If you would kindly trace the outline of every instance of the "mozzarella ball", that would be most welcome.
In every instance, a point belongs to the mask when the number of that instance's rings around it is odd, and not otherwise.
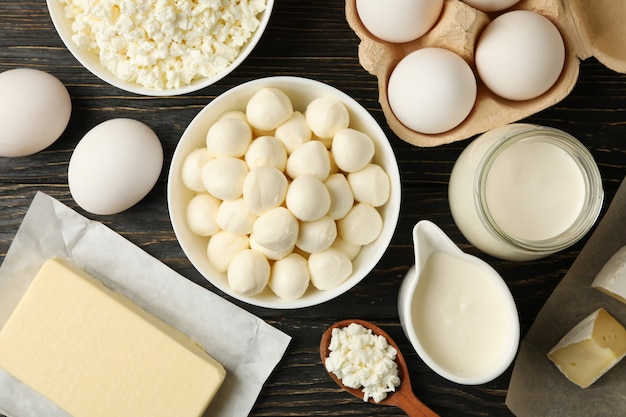
[[[330,206],[328,212],[328,216],[336,220],[342,218],[347,214],[354,204],[354,197],[348,181],[344,175],[339,173],[329,175],[324,183],[330,195]]]
[[[316,253],[328,249],[333,243],[337,235],[337,227],[335,221],[327,215],[317,220],[305,222],[301,222],[299,226],[299,234],[295,245],[302,250],[309,253]]]
[[[477,94],[477,84],[472,69],[460,56],[446,49],[431,47],[416,50],[405,56],[392,71],[388,84],[388,99],[390,107],[393,113],[402,124],[415,131],[426,134],[436,134],[445,132],[455,127],[465,120],[473,108]]]
[[[253,228],[254,222],[257,220],[258,216],[248,210],[243,198],[239,198],[235,199],[222,201],[218,209],[216,216],[216,222],[220,228],[234,234],[238,234],[243,235],[251,233]]]
[[[214,234],[220,230],[220,227],[216,221],[218,210],[222,201],[209,194],[204,193],[194,196],[188,203],[186,212],[188,225],[192,232],[201,236],[209,236]]]
[[[394,43],[402,43],[414,40],[422,36],[432,28],[442,12],[444,0],[395,0],[388,2],[377,0],[356,0],[356,8],[360,19],[366,28],[375,36],[382,40]]]
[[[545,16],[526,10],[517,10],[500,15],[491,22],[482,33],[476,45],[475,61],[478,74],[489,90],[503,98],[520,101],[536,98],[549,90],[557,82],[565,63],[565,45],[558,28]]]
[[[329,139],[333,137],[337,131],[348,127],[350,122],[350,117],[347,108],[336,98],[329,96],[324,96],[315,99],[308,104],[305,113],[306,120],[313,133],[318,137],[324,139]]]
[[[245,154],[244,159],[250,169],[262,166],[270,166],[282,171],[286,169],[287,154],[286,150],[281,141],[275,137],[271,136],[262,136],[253,140]]]
[[[231,157],[221,157],[211,160],[205,164],[202,173],[202,177],[203,183],[207,191],[214,196],[222,200],[227,200],[237,198],[241,196],[243,192],[243,186],[244,180],[249,171],[246,163],[242,159]]]
[[[348,278],[352,272],[352,263],[345,253],[344,253],[332,247],[322,252],[316,253],[310,255],[308,260],[311,282],[318,290],[328,290],[336,287]]]
[[[346,172],[352,172],[360,170],[371,161],[375,153],[374,143],[370,137],[364,133],[354,129],[348,128],[337,132],[333,138],[331,150],[334,160],[338,168]]]
[[[356,203],[345,217],[337,221],[337,225],[339,236],[347,242],[356,245],[366,245],[374,241],[381,233],[383,225],[382,217],[375,208],[370,205],[362,203]]]
[[[351,261],[359,254],[362,247],[361,245],[357,245],[353,244],[347,242],[338,235],[332,246],[337,249],[346,254]]]
[[[211,236],[207,246],[207,255],[210,262],[219,272],[226,272],[233,257],[240,252],[249,248],[249,240],[247,236],[243,235],[238,235],[222,230]]]
[[[240,157],[244,155],[252,140],[252,132],[250,126],[244,121],[235,117],[221,118],[210,127],[206,136],[206,144],[207,150],[212,157]]]
[[[205,165],[209,160],[213,159],[208,152],[206,147],[196,149],[189,153],[183,162],[181,170],[181,178],[184,184],[190,189],[197,192],[207,191],[202,180],[202,171]]]
[[[271,267],[270,277],[268,285],[273,292],[280,298],[288,300],[293,300],[301,298],[307,290],[310,280],[310,274],[308,268],[308,264],[305,258],[296,253],[292,253],[282,259],[275,261]]]
[[[256,245],[274,252],[283,253],[286,251],[292,251],[295,245],[298,236],[299,226],[297,221],[290,211],[283,207],[277,207],[261,215],[254,224],[251,236]]]
[[[245,113],[245,112],[237,110],[233,110],[223,113],[220,117],[220,119],[233,118],[237,118],[247,123],[247,117]]]
[[[317,220],[327,214],[330,207],[330,194],[324,183],[317,178],[311,175],[302,175],[295,178],[288,187],[285,201],[288,209],[298,219],[304,221],[310,221]]]
[[[352,172],[348,174],[347,179],[356,201],[378,207],[386,203],[390,197],[391,187],[390,181],[388,176],[382,167],[376,164],[369,164],[362,169],[356,172]]]
[[[291,117],[285,122],[276,128],[275,131],[274,136],[282,142],[289,155],[296,149],[306,142],[310,141],[312,137],[312,133],[308,125],[304,115],[300,112],[294,111]]]
[[[288,186],[288,181],[284,174],[275,168],[270,166],[263,166],[252,169],[246,176],[243,185],[243,198],[249,211],[257,215],[260,215],[280,205],[284,202]]]
[[[247,296],[253,296],[263,291],[268,283],[270,274],[270,266],[268,260],[260,253],[251,249],[246,249],[234,256],[229,266],[227,273],[228,284],[233,291],[239,294]]]
[[[293,106],[290,99],[282,90],[275,88],[262,88],[253,95],[248,102],[246,108],[246,114],[250,125],[257,129],[264,131],[270,131],[275,129],[289,119],[293,112]]]
[[[313,140],[303,144],[289,155],[287,162],[286,174],[293,179],[301,175],[313,175],[322,181],[326,179],[330,173],[331,167],[329,152],[323,144],[317,140]]]

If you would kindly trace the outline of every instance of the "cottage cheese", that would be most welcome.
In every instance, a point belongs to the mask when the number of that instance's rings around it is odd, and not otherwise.
[[[104,66],[115,75],[125,81],[134,82],[147,88],[162,89],[180,88],[198,78],[211,77],[225,70],[238,56],[243,46],[260,25],[259,14],[267,8],[266,0],[147,0],[143,1],[127,0],[58,0],[64,4],[65,17],[72,21],[72,41],[80,48],[97,55]]]
[[[352,323],[348,326],[343,328],[333,328],[329,348],[331,352],[325,362],[326,369],[336,375],[348,388],[363,388],[365,402],[371,397],[375,402],[379,402],[386,398],[388,392],[393,392],[400,383],[397,366],[395,360],[397,352],[393,347],[389,345],[385,337],[373,334],[372,331],[357,323]]]

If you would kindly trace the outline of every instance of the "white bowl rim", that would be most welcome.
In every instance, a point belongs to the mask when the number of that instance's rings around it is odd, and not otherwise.
[[[146,96],[160,97],[182,95],[197,91],[207,87],[221,80],[237,68],[250,54],[261,39],[270,20],[275,0],[267,0],[266,9],[262,12],[258,27],[240,51],[239,55],[226,69],[211,77],[194,80],[190,84],[176,88],[159,90],[145,87],[139,84],[124,81],[112,73],[99,61],[98,57],[79,48],[71,39],[72,34],[69,28],[68,20],[63,15],[63,4],[58,0],[46,0],[50,17],[59,36],[66,47],[78,62],[94,75],[108,84],[125,91],[139,95]]]
[[[180,246],[191,263],[202,276],[221,291],[239,300],[255,306],[276,309],[296,309],[318,305],[342,295],[361,281],[374,269],[387,250],[395,232],[400,212],[401,189],[400,174],[395,154],[383,130],[370,113],[355,100],[343,92],[327,84],[307,78],[291,76],[272,76],[249,81],[232,88],[208,103],[191,121],[181,138],[172,158],[168,175],[167,197],[170,220]],[[191,130],[226,97],[231,97],[241,91],[247,91],[250,97],[252,92],[264,87],[286,88],[291,85],[303,88],[315,88],[318,92],[316,96],[327,94],[333,95],[341,100],[349,109],[350,113],[355,115],[368,124],[370,133],[378,148],[383,150],[387,158],[387,164],[384,168],[389,176],[392,186],[389,201],[383,206],[388,215],[383,215],[383,230],[376,241],[366,246],[370,252],[375,252],[376,256],[366,256],[359,259],[365,248],[358,254],[360,276],[352,275],[338,286],[333,289],[324,291],[309,289],[302,298],[294,300],[285,300],[273,295],[269,300],[256,296],[243,296],[232,291],[226,283],[219,282],[204,273],[197,259],[190,255],[188,246],[181,240],[188,227],[180,220],[182,216],[176,216],[176,203],[173,197],[177,171],[186,153],[181,147]],[[313,295],[308,294],[313,290]]]

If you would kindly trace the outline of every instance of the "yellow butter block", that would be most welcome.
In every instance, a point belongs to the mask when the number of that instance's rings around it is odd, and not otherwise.
[[[144,310],[124,296],[107,288],[99,281],[64,259],[52,258],[43,265],[0,333],[0,367],[47,398],[74,417],[114,417],[201,416],[221,386],[226,374],[223,366],[210,356],[193,340]]]
[[[587,388],[619,362],[626,354],[626,329],[605,310],[600,308],[584,319],[569,331],[548,353],[548,357],[568,379],[583,388]]]

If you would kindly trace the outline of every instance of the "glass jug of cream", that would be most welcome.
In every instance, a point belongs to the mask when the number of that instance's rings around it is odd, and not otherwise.
[[[475,246],[486,253],[502,259],[513,260],[529,260],[538,259],[568,247],[582,238],[594,224],[600,212],[604,196],[600,172],[591,154],[577,139],[558,129],[534,125],[517,123],[503,126],[484,133],[467,146],[457,160],[452,170],[449,185],[449,204],[455,222],[465,237]]]

